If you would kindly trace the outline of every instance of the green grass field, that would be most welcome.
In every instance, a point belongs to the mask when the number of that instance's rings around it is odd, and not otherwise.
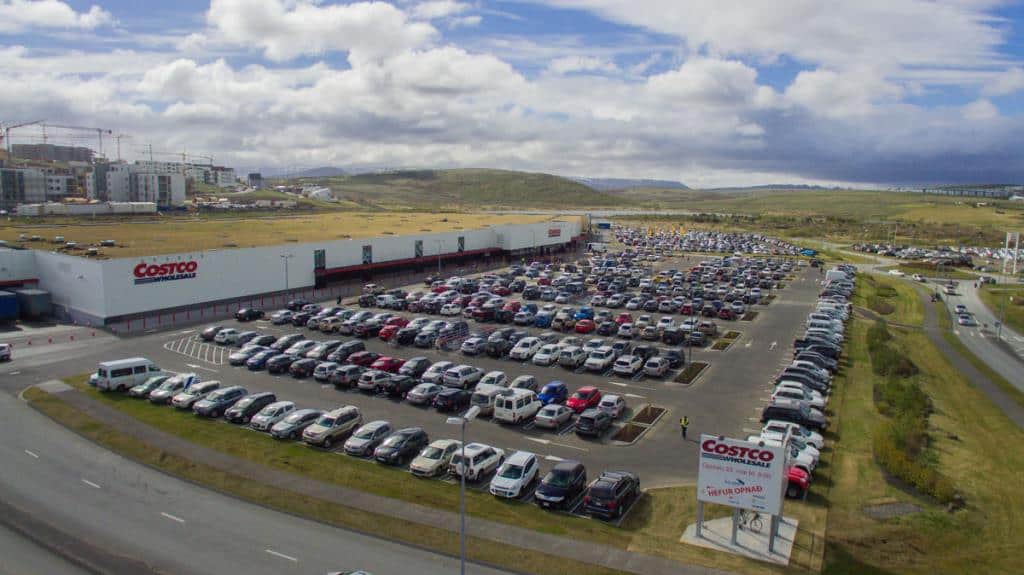
[[[996,284],[987,284],[982,287],[979,294],[983,302],[996,317],[1003,316],[1005,324],[1019,333],[1024,333],[1024,286],[1018,285]]]

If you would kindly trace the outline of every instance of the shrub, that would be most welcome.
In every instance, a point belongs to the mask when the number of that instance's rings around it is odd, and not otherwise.
[[[898,444],[895,438],[897,434],[894,423],[890,422],[879,428],[874,436],[873,449],[876,460],[887,472],[923,493],[929,495],[942,503],[951,503],[957,495],[955,489],[950,481],[933,468],[909,456]]]
[[[892,314],[895,310],[895,306],[876,295],[872,295],[868,297],[867,302],[868,307],[875,312],[882,315],[887,315]]]

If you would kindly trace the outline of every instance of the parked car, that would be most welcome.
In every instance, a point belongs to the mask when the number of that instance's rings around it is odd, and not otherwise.
[[[440,361],[429,366],[421,376],[421,380],[425,383],[432,383],[439,384],[443,383],[444,373],[456,365],[452,362],[448,361]]]
[[[228,409],[248,394],[246,389],[237,385],[218,389],[210,393],[203,398],[193,404],[192,409],[196,415],[205,417],[218,418]]]
[[[227,328],[225,326],[211,326],[204,329],[200,332],[200,336],[202,340],[207,341],[213,341],[218,333],[222,330]]]
[[[354,353],[348,357],[348,363],[364,367],[368,367],[381,357],[381,355],[375,352],[369,351],[360,351]]]
[[[577,435],[598,437],[602,435],[611,427],[613,418],[609,413],[597,408],[591,408],[583,411],[576,420],[574,429]]]
[[[580,388],[567,400],[566,405],[576,413],[580,413],[590,408],[596,407],[600,401],[602,394],[598,388],[591,386],[585,386]]]
[[[584,465],[577,461],[567,460],[558,462],[542,479],[534,493],[535,501],[541,508],[568,509],[587,488],[587,474]]]
[[[422,477],[433,477],[447,473],[452,457],[462,445],[460,441],[448,439],[442,439],[434,441],[420,451],[410,464],[410,472],[414,475]]]
[[[317,366],[320,362],[316,359],[302,358],[291,363],[288,370],[291,375],[296,378],[304,378],[312,376]]]
[[[622,416],[626,408],[626,404],[625,399],[621,396],[612,394],[608,394],[603,396],[598,404],[597,409],[609,414],[613,420]]]
[[[155,390],[172,376],[167,374],[149,377],[145,382],[132,387],[128,390],[128,394],[130,397],[141,398],[147,398],[151,392]]]
[[[194,404],[221,387],[220,381],[211,381],[197,383],[186,388],[172,398],[170,403],[176,408],[186,410],[191,410]]]
[[[243,322],[264,318],[264,311],[253,308],[242,308],[237,311],[235,315],[236,320]]]
[[[670,367],[670,361],[664,357],[656,356],[649,359],[644,363],[643,370],[645,375],[652,377],[663,377]]]
[[[258,413],[265,407],[277,401],[275,393],[270,392],[260,392],[243,397],[235,403],[224,412],[224,416],[227,421],[231,423],[242,424],[248,424],[252,417]]]
[[[233,345],[237,343],[238,337],[240,332],[236,329],[232,328],[223,328],[216,333],[213,340],[216,343],[220,345]]]
[[[380,387],[390,379],[391,375],[386,372],[373,369],[366,369],[355,384],[359,391],[371,393],[377,393]]]
[[[268,431],[275,424],[296,409],[296,405],[290,401],[276,401],[267,405],[257,413],[251,417],[249,424],[252,429],[259,431]]]
[[[507,386],[511,389],[523,389],[532,391],[536,393],[538,390],[538,383],[535,377],[531,375],[520,375],[513,379]]]
[[[469,365],[459,365],[444,371],[443,382],[446,387],[454,387],[464,389],[469,389],[476,385],[481,379],[483,375],[483,370]]]
[[[434,408],[442,412],[458,412],[468,407],[470,402],[471,394],[469,391],[458,388],[445,388],[435,395],[431,403]]]
[[[826,418],[822,413],[812,409],[804,402],[786,399],[781,399],[766,406],[762,412],[761,421],[766,422],[770,420],[780,420],[795,423],[814,431],[823,431],[828,425]]]
[[[248,345],[232,353],[228,357],[228,361],[230,365],[237,366],[244,365],[254,356],[261,352],[269,350],[269,348],[257,345]]]
[[[415,457],[429,442],[427,433],[420,427],[412,427],[399,430],[388,436],[374,449],[374,459],[381,463],[392,465],[398,465]]]
[[[640,371],[643,366],[643,361],[641,357],[636,355],[624,355],[615,360],[613,367],[613,372],[618,375],[622,375],[627,377],[631,377]]]
[[[359,457],[365,457],[371,455],[379,444],[392,432],[392,426],[388,421],[378,420],[363,425],[354,431],[344,445],[344,450],[346,454]]]
[[[549,403],[539,410],[534,419],[535,426],[540,428],[559,429],[565,424],[572,420],[573,411],[566,406],[554,403]]]
[[[273,425],[270,429],[270,433],[273,438],[282,440],[293,439],[297,439],[301,437],[305,429],[314,423],[319,419],[323,412],[319,409],[298,409],[289,414]]]
[[[464,473],[468,481],[477,481],[485,477],[498,468],[505,459],[505,454],[503,450],[480,443],[469,443],[462,449],[457,450],[453,456],[448,470],[453,476],[461,477]]]
[[[361,366],[353,365],[341,365],[329,375],[328,382],[340,388],[350,388],[356,385],[359,379],[367,369]]]
[[[640,496],[640,483],[639,478],[636,474],[626,471],[606,471],[589,487],[583,500],[583,512],[591,516],[608,519],[621,517],[626,507]]]
[[[414,405],[430,405],[435,397],[445,388],[435,383],[420,383],[406,394],[406,401]]]
[[[489,492],[496,497],[515,499],[519,498],[536,479],[539,472],[539,463],[535,454],[523,451],[516,451],[503,462],[497,470],[489,485]]]
[[[563,404],[567,401],[568,395],[568,389],[565,383],[558,381],[552,381],[545,385],[538,396],[542,404],[546,405],[553,404]]]

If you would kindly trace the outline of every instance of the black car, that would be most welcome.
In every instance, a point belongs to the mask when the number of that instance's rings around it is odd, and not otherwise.
[[[309,312],[300,312],[293,315],[291,322],[293,326],[298,327],[305,327],[308,321],[314,315]]]
[[[287,372],[290,368],[291,364],[299,360],[296,356],[280,353],[266,361],[266,368],[268,372],[273,374]]]
[[[577,461],[560,461],[543,478],[534,493],[536,502],[540,507],[549,508],[568,508],[587,487],[587,473],[584,465]]]
[[[686,345],[699,347],[703,347],[707,341],[706,335],[702,332],[695,330],[690,332],[688,336],[686,341]]]
[[[523,299],[528,300],[537,300],[540,296],[540,289],[536,286],[530,285],[532,286],[526,286],[522,291],[522,295]]]
[[[827,427],[827,421],[821,413],[812,410],[804,403],[792,400],[785,400],[779,399],[763,408],[761,419],[762,423],[772,420],[780,420],[799,424],[811,430],[822,431]]]
[[[597,326],[596,333],[601,336],[613,336],[617,333],[619,325],[612,321],[605,321]]]
[[[611,427],[612,421],[611,415],[601,410],[595,408],[591,408],[584,411],[577,419],[575,425],[575,432],[579,435],[595,437],[600,437]]]
[[[275,343],[277,337],[272,335],[266,334],[261,334],[246,342],[252,345],[268,346],[268,347]]]
[[[341,344],[333,351],[327,355],[326,360],[337,363],[344,363],[352,354],[366,350],[365,343],[359,340],[352,340]]]
[[[807,351],[796,354],[795,359],[803,361],[807,361],[813,364],[818,368],[827,370],[830,373],[834,374],[838,366],[836,361],[819,354]]]
[[[398,374],[403,375],[407,375],[418,379],[429,367],[433,363],[425,357],[414,357],[407,360],[398,370]]]
[[[640,485],[639,478],[636,474],[626,471],[605,471],[587,491],[583,501],[583,512],[591,516],[609,519],[621,517],[626,507],[640,496]]]
[[[664,329],[661,338],[663,343],[670,345],[680,345],[686,340],[686,333],[679,328],[674,326],[672,327],[668,327]]]
[[[264,318],[264,311],[253,308],[242,308],[237,311],[235,315],[236,320],[244,322]]]
[[[427,348],[431,347],[435,344],[438,334],[436,331],[422,331],[415,336],[414,345],[419,348]]]
[[[374,458],[379,462],[394,465],[400,464],[415,457],[429,442],[427,433],[421,428],[405,428],[397,431],[385,439],[374,451]]]
[[[372,307],[376,306],[376,296],[371,294],[364,294],[359,297],[358,301],[358,305],[365,308],[368,307]]]
[[[484,351],[489,357],[498,358],[505,357],[511,350],[514,344],[505,338],[493,341],[489,341],[485,344]]]
[[[357,337],[365,339],[377,337],[382,329],[383,325],[380,321],[372,320],[358,324],[353,332]]]
[[[418,379],[409,375],[399,374],[391,376],[377,385],[377,393],[382,393],[391,397],[402,398],[413,388],[421,382]]]
[[[271,392],[260,392],[243,397],[224,412],[224,416],[227,421],[238,424],[247,424],[252,417],[266,406],[277,401],[276,395]]]
[[[507,340],[516,330],[513,328],[501,328],[493,331],[488,337],[488,341]]]
[[[288,370],[291,375],[296,378],[303,378],[310,377],[316,367],[320,362],[319,360],[311,358],[304,358],[293,362],[289,367]]]
[[[286,308],[291,311],[296,311],[301,310],[304,306],[309,304],[310,302],[303,298],[296,298],[298,299],[291,300],[287,303]]]
[[[411,327],[405,327],[398,330],[395,335],[393,340],[399,345],[411,345],[414,343],[415,339],[419,332],[419,328]]]
[[[202,331],[200,334],[201,339],[205,341],[213,341],[216,335],[221,331],[227,327],[225,326],[210,326]]]
[[[677,350],[669,350],[664,353],[663,357],[668,360],[670,368],[677,368],[685,363],[685,359],[681,352]]]
[[[437,394],[434,398],[432,403],[433,407],[439,411],[458,411],[468,407],[470,401],[471,393],[463,389],[453,388],[446,388]]]
[[[269,350],[259,352],[247,360],[246,360],[245,364],[248,369],[254,371],[262,370],[266,367],[266,363],[272,358],[280,354],[279,350],[267,349]]]
[[[796,348],[801,353],[807,351],[817,353],[833,360],[838,360],[841,352],[840,352],[839,348],[827,345],[814,344],[803,348]]]
[[[530,336],[529,332],[522,330],[517,330],[512,333],[508,336],[507,341],[514,346],[516,343],[522,339]]]
[[[300,341],[306,338],[301,334],[290,334],[281,337],[268,346],[272,349],[279,351],[284,351],[299,341]]]
[[[657,356],[659,352],[658,348],[646,345],[638,345],[630,353],[635,356],[639,356],[645,362],[652,357]]]
[[[235,345],[239,347],[243,347],[251,341],[261,335],[259,332],[253,331],[246,331],[238,334]]]
[[[239,386],[231,386],[229,387],[221,388],[214,391],[193,405],[193,410],[196,415],[205,417],[218,418],[228,409],[243,398],[248,394],[247,390]]]

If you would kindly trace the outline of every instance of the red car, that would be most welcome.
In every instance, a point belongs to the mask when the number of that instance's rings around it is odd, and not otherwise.
[[[810,481],[808,473],[805,470],[792,466],[787,469],[787,483],[786,496],[792,498],[803,498],[809,488]]]
[[[630,313],[621,313],[615,318],[614,322],[620,325],[626,323],[632,323],[633,319]]]
[[[505,311],[513,313],[513,314],[519,312],[521,308],[521,302],[517,301],[509,301],[501,308]]]
[[[391,340],[394,336],[403,326],[399,325],[385,325],[378,334],[378,336],[381,340],[386,342]]]
[[[446,292],[451,290],[451,288],[446,285],[440,285],[442,286],[438,286],[431,288],[432,293],[438,294]]]
[[[583,334],[588,334],[596,329],[596,325],[594,321],[590,319],[583,319],[578,321],[575,325],[575,329],[576,333]]]
[[[397,373],[398,371],[405,362],[405,360],[388,356],[380,357],[370,365],[370,369],[392,373]]]
[[[507,287],[503,286],[497,286],[491,290],[495,295],[502,296],[508,296],[511,294],[511,290]]]
[[[537,280],[537,285],[540,286],[547,286],[551,285],[551,279],[546,277],[542,277]]]
[[[367,367],[374,363],[377,359],[381,357],[379,353],[368,351],[362,351],[351,354],[346,361],[351,364],[363,367]]]
[[[732,320],[736,319],[736,315],[731,309],[723,307],[723,308],[719,310],[718,315],[719,319],[728,320]]]
[[[592,386],[586,386],[578,389],[567,401],[566,406],[577,413],[581,413],[589,408],[597,407],[602,397],[600,390]]]
[[[680,315],[693,315],[693,306],[689,303],[685,303],[680,308]]]
[[[409,323],[408,319],[398,316],[391,318],[385,322],[385,326],[390,326],[405,327]]]

